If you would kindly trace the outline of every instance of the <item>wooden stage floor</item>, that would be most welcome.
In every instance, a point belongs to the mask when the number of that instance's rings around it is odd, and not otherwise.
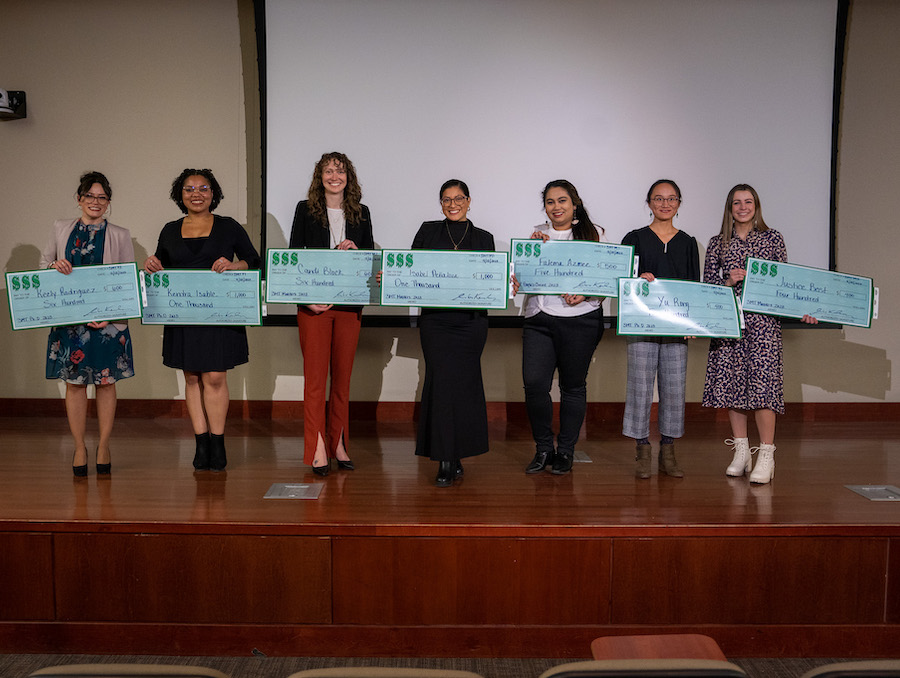
[[[775,480],[768,486],[725,477],[727,423],[692,423],[676,450],[686,478],[633,478],[633,445],[611,426],[590,425],[577,449],[587,456],[568,476],[522,473],[534,450],[526,425],[491,422],[491,453],[465,461],[465,478],[448,489],[433,486],[437,463],[415,457],[412,423],[355,422],[349,447],[358,470],[317,477],[302,462],[301,424],[290,420],[231,421],[227,432],[228,472],[192,472],[193,437],[185,420],[119,418],[113,438],[112,477],[72,478],[71,446],[65,418],[0,417],[0,550],[0,651],[242,654],[256,648],[271,655],[494,656],[587,656],[590,639],[601,635],[667,631],[706,633],[716,638],[729,656],[900,656],[900,502],[869,502],[844,485],[900,484],[900,422],[780,422]],[[264,500],[271,483],[321,483],[318,500]]]

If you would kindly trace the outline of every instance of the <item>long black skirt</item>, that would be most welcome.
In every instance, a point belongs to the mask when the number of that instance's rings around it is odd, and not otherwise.
[[[489,448],[486,406],[480,360],[487,339],[488,321],[485,313],[465,311],[427,311],[419,318],[420,337],[426,368],[417,435],[416,455],[425,456],[438,461],[452,461],[485,453]]]

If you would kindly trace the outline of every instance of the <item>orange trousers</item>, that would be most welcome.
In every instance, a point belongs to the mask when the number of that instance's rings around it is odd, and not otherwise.
[[[303,357],[304,389],[304,462],[312,466],[319,434],[324,439],[329,458],[333,457],[342,437],[345,450],[348,446],[349,400],[351,374],[361,326],[361,310],[357,307],[334,307],[320,314],[316,314],[304,307],[299,307],[297,316],[300,344]],[[327,419],[326,414],[326,385],[330,368],[331,384],[327,400]]]

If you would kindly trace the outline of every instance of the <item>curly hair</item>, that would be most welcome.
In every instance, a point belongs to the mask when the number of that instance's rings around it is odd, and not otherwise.
[[[545,202],[547,192],[552,188],[560,188],[566,191],[572,201],[575,208],[572,229],[573,238],[577,240],[595,241],[599,241],[599,236],[597,232],[597,228],[604,232],[606,231],[601,227],[595,227],[586,209],[582,200],[573,184],[567,180],[560,179],[549,182],[542,191],[542,203]]]
[[[353,163],[345,154],[338,152],[331,152],[323,154],[316,164],[307,196],[308,208],[311,216],[326,229],[328,225],[323,177],[324,168],[333,161],[346,172],[347,183],[343,193],[342,207],[345,220],[349,224],[358,224],[362,214],[361,204],[362,192]]]
[[[88,171],[80,177],[79,184],[76,194],[79,199],[87,194],[95,183],[99,183],[103,189],[108,199],[112,199],[112,191],[107,177],[102,173],[95,171]]]
[[[183,201],[183,194],[184,182],[191,176],[201,176],[206,179],[212,192],[212,200],[210,206],[210,211],[213,211],[220,203],[224,196],[223,192],[211,169],[203,169],[185,168],[173,182],[171,187],[170,196],[171,200],[177,205],[182,212],[186,214],[188,210]]]
[[[720,234],[722,237],[722,244],[726,247],[733,235],[734,219],[732,211],[732,204],[736,192],[741,191],[748,191],[753,197],[755,205],[755,213],[752,228],[758,231],[765,231],[769,229],[763,218],[759,196],[756,190],[748,184],[737,184],[730,191],[725,202],[723,218]]]

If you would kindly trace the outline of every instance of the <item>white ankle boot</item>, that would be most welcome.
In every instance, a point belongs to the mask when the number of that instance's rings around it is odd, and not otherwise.
[[[726,470],[726,475],[733,477],[739,477],[750,471],[751,467],[751,458],[752,452],[750,447],[748,438],[725,439],[726,444],[733,445],[734,449],[734,457],[730,464]]]
[[[761,484],[769,483],[774,476],[775,466],[774,453],[776,448],[774,444],[761,444],[759,448],[759,453],[756,465],[750,476],[750,482]]]

